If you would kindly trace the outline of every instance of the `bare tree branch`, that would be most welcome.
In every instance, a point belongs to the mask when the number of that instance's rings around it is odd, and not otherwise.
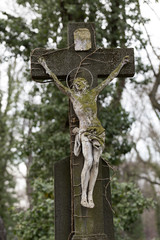
[[[143,176],[136,174],[130,174],[130,176],[133,176],[138,178],[139,179],[143,179],[152,184],[155,184],[160,186],[160,182],[154,181],[152,181],[149,177],[145,176]]]
[[[157,98],[156,100],[156,96],[158,89],[158,88],[160,84],[160,72],[159,72],[156,78],[156,80],[151,91],[149,95],[150,100],[154,109],[158,109],[156,110],[160,111],[160,102],[159,104]]]

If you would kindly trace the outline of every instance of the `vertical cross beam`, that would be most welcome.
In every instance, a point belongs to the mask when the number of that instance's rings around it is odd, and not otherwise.
[[[109,179],[109,170],[106,164],[101,159],[100,161],[98,178],[95,187],[94,194],[95,208],[91,209],[86,208],[82,207],[80,203],[81,199],[81,173],[83,166],[84,161],[82,153],[77,157],[73,154],[74,142],[74,136],[72,132],[73,128],[78,127],[78,119],[74,112],[73,108],[70,102],[70,112],[69,116],[71,140],[71,155],[70,159],[71,173],[71,189],[72,221],[72,227],[73,235],[72,240],[84,240],[82,239],[91,240],[108,240],[106,239],[114,240],[113,222],[113,218],[111,209],[106,200],[105,197],[110,201],[110,189],[105,189],[108,183]],[[95,32],[94,24],[77,23],[69,24],[68,33],[68,46],[72,46],[79,55],[80,53],[83,58],[90,53],[96,51]],[[93,84],[94,88],[97,84],[97,72],[92,70],[94,80]],[[83,76],[86,80],[88,77],[87,71],[84,71]],[[81,67],[85,67],[89,64],[87,64],[83,66]],[[87,41],[84,40],[87,38]]]

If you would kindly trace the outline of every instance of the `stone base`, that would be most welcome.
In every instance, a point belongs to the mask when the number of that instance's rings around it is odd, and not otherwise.
[[[70,183],[70,158],[66,158],[66,159],[56,162],[54,166],[54,176],[55,204],[55,240],[66,240],[71,232],[71,198],[70,194],[71,190]]]
[[[72,240],[109,240],[106,234],[97,234],[93,235],[74,235],[72,238]]]
[[[76,186],[74,194],[78,196],[74,200],[74,228],[72,227],[71,200],[71,192],[70,159],[69,158],[59,161],[55,164],[54,174],[55,178],[54,184],[55,182],[55,240],[65,240],[69,239],[76,240],[114,240],[113,222],[113,218],[112,213],[110,206],[104,197],[105,193],[105,186],[107,185],[109,177],[109,169],[105,162],[101,158],[99,168],[99,173],[96,184],[94,192],[95,208],[92,209],[84,208],[80,205],[80,186],[77,184],[80,183],[80,179],[81,169],[79,169],[80,165],[77,164],[79,171],[77,179],[74,184]],[[110,189],[108,186],[107,191],[107,198],[110,202]],[[74,234],[71,239],[71,233],[75,233]],[[102,181],[100,180],[105,179]]]

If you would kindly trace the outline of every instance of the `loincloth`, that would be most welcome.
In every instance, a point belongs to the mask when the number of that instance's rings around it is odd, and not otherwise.
[[[102,127],[100,132],[98,127],[89,127],[85,130],[81,130],[78,128],[73,129],[73,133],[75,134],[75,138],[74,151],[75,156],[78,156],[80,154],[81,148],[82,136],[83,138],[85,137],[92,143],[93,147],[97,148],[98,150],[101,146],[102,150],[104,148],[105,140],[105,131]]]

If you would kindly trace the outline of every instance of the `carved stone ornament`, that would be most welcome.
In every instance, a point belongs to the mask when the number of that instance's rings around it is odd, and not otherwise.
[[[74,35],[74,41],[75,47],[75,51],[83,51],[91,49],[91,36],[90,31],[86,28],[77,28],[79,29],[75,30]]]

